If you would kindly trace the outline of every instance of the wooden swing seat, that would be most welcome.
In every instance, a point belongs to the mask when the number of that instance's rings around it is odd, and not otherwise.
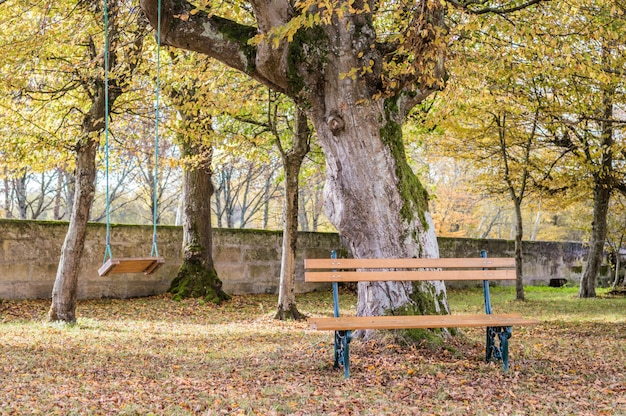
[[[110,274],[135,273],[143,273],[147,275],[153,273],[161,267],[165,263],[165,259],[162,257],[142,257],[138,258],[109,258],[98,270],[98,272],[101,277]]]

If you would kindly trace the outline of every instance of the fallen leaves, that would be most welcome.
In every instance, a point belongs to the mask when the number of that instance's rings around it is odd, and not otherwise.
[[[419,415],[492,414],[496,415],[555,414],[599,415],[626,413],[626,350],[624,341],[626,326],[625,322],[569,321],[566,316],[527,330],[514,330],[511,342],[511,370],[504,375],[499,364],[483,362],[484,329],[466,330],[464,336],[446,341],[446,349],[435,350],[381,342],[352,342],[352,379],[345,380],[341,372],[332,368],[332,333],[311,331],[301,322],[278,322],[272,319],[275,296],[236,297],[225,305],[203,305],[193,300],[174,302],[167,295],[144,299],[81,301],[78,306],[79,320],[75,327],[54,326],[43,323],[50,301],[4,301],[0,306],[0,399],[0,414],[70,414],[287,415],[360,415],[382,414]],[[299,299],[299,308],[309,315],[326,313],[329,306],[319,300],[328,294],[310,294]]]

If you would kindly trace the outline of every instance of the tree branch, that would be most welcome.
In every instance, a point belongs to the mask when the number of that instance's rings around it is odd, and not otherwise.
[[[626,196],[626,183],[625,183],[622,181],[616,181],[614,184],[614,188],[621,194],[624,196]]]
[[[161,15],[161,44],[197,52],[210,56],[231,67],[247,74],[258,81],[280,92],[285,92],[287,88],[287,78],[274,73],[270,75],[262,73],[257,67],[257,47],[249,43],[258,33],[257,28],[214,15],[210,15],[204,11],[197,11],[193,5],[186,1],[163,0]],[[154,0],[141,0],[140,4],[153,27],[157,28],[158,12],[158,2]],[[280,50],[276,50],[274,54],[279,54]]]
[[[530,0],[516,6],[508,7],[490,7],[478,8],[474,9],[473,6],[478,5],[483,6],[488,1],[466,1],[450,0],[450,3],[456,7],[464,10],[472,14],[478,15],[490,13],[502,15],[518,11],[531,6],[547,0]]]

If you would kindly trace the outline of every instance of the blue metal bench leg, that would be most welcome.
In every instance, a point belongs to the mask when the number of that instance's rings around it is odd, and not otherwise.
[[[350,377],[349,366],[349,345],[352,336],[350,331],[335,331],[334,348],[335,346],[334,357],[334,368],[338,368],[343,365],[345,379]]]
[[[508,371],[508,341],[512,334],[511,327],[488,327],[486,331],[486,361],[488,362],[494,360],[502,360],[503,370]],[[499,347],[496,343],[496,335],[498,336],[499,342]]]
[[[507,327],[505,331],[498,334],[500,339],[500,344],[502,361],[503,369],[506,372],[508,369],[508,341],[511,336],[511,327]]]

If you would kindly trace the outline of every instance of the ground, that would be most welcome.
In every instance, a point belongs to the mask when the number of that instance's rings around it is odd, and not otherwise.
[[[49,301],[2,301],[0,310],[0,414],[135,414],[202,415],[236,414],[283,415],[380,414],[411,415],[626,415],[626,298],[576,299],[576,288],[527,288],[527,302],[515,302],[513,288],[495,289],[492,293],[494,312],[521,312],[524,316],[539,318],[543,324],[528,328],[514,328],[510,348],[511,370],[504,375],[499,365],[483,362],[484,330],[463,330],[463,335],[436,347],[354,342],[351,349],[352,377],[346,381],[341,372],[332,368],[332,333],[308,330],[305,323],[273,320],[276,296],[239,296],[219,306],[194,300],[173,301],[169,295],[141,299],[80,301],[78,305],[78,325],[71,327],[44,323]],[[332,304],[329,292],[298,296],[298,307],[309,316],[331,314]],[[481,290],[450,291],[452,312],[478,312],[482,307]],[[355,298],[349,294],[342,294],[342,310],[348,314],[355,311]]]

